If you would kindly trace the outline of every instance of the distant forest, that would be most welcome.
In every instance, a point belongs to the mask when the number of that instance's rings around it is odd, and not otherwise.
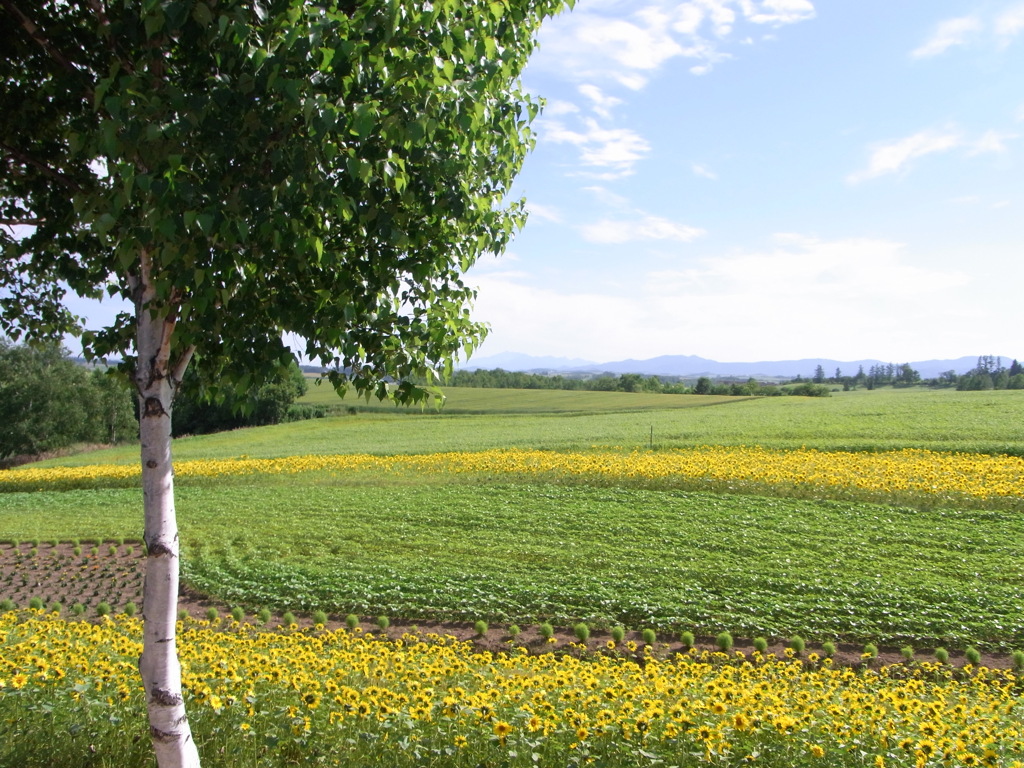
[[[766,382],[750,378],[743,380],[727,377],[663,377],[631,373],[626,374],[572,375],[530,373],[497,369],[458,370],[450,381],[451,386],[462,387],[637,392],[672,394],[702,394],[748,396],[829,396],[836,387],[847,391],[860,388],[871,389],[881,386],[951,388],[961,390],[1024,389],[1024,367],[1015,359],[1009,367],[1004,366],[1000,357],[980,356],[977,367],[960,376],[952,369],[933,379],[924,379],[908,363],[872,365],[866,372],[862,365],[854,375],[845,375],[838,367],[830,377],[819,364],[807,379],[799,376],[788,382]]]

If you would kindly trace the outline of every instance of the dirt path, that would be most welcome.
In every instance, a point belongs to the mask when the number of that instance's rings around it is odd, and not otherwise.
[[[35,598],[48,608],[58,603],[63,616],[93,620],[105,613],[142,612],[144,548],[139,541],[83,541],[76,544],[47,542],[12,544],[0,544],[0,600],[10,600],[17,607],[26,609]],[[555,628],[554,643],[541,636],[536,626],[524,626],[521,634],[513,639],[505,626],[490,627],[485,635],[479,636],[471,623],[403,622],[397,620],[383,633],[396,638],[407,632],[448,635],[471,642],[480,650],[498,652],[521,646],[536,654],[563,649],[578,641],[569,628]],[[197,593],[184,586],[179,601],[179,608],[195,619],[206,619],[212,607],[220,617],[230,619],[230,607]],[[837,643],[836,664],[862,665],[862,646]],[[617,650],[622,653],[642,655],[644,644],[640,632],[629,632]],[[881,647],[872,667],[905,662],[898,648]],[[981,664],[991,668],[1009,668],[1013,659],[1006,653],[982,654]],[[611,639],[608,632],[594,631],[588,640],[587,651],[602,651]],[[655,650],[659,656],[687,650],[673,638],[670,642],[658,640]],[[754,649],[750,640],[737,637],[732,651],[749,655]],[[716,650],[715,637],[698,637],[694,645],[701,650]],[[962,651],[950,649],[949,663],[961,667],[965,662]],[[770,643],[767,652],[782,657],[786,651],[784,642]],[[382,631],[371,621],[362,621],[361,629],[380,635]],[[331,616],[326,627],[333,629],[343,626],[340,616]],[[917,653],[917,661],[935,660],[930,650]],[[312,626],[310,616],[296,615],[299,626]],[[278,626],[282,620],[275,614],[265,625],[270,628]],[[810,643],[803,654],[821,653],[821,648]],[[256,616],[248,615],[242,620],[258,623]]]

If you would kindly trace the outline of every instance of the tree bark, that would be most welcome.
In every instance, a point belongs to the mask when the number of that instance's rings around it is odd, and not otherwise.
[[[137,355],[135,377],[140,403],[140,435],[145,526],[144,537],[148,552],[143,600],[143,649],[139,666],[146,694],[152,744],[160,768],[199,768],[199,757],[189,726],[181,691],[181,671],[176,649],[176,630],[179,581],[179,543],[174,502],[171,448],[171,417],[177,370],[170,365],[170,340],[174,325],[174,318],[153,315],[146,305],[151,296],[147,282],[147,256],[143,253],[143,274],[136,289]]]

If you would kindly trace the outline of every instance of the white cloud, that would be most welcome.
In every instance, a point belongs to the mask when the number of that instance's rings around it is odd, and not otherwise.
[[[758,9],[753,2],[741,2],[746,17],[753,23],[780,26],[810,19],[815,16],[815,10],[813,4],[807,0],[764,0]]]
[[[968,153],[969,156],[993,152],[998,153],[1002,153],[1007,151],[1005,141],[1016,138],[1017,134],[1007,133],[1001,133],[991,130],[989,130],[976,141],[972,142],[970,151]]]
[[[633,241],[646,240],[669,240],[681,242],[689,242],[704,234],[704,230],[650,215],[642,215],[634,218],[624,219],[604,219],[593,223],[580,226],[579,229],[585,241],[602,244],[620,244]]]
[[[554,223],[560,223],[564,220],[561,211],[557,208],[552,206],[548,206],[533,202],[528,202],[526,206],[531,219],[540,219]]]
[[[578,106],[570,102],[562,100],[550,100],[544,107],[543,114],[546,116],[559,116],[581,112]]]
[[[671,354],[697,354],[722,360],[792,359],[819,355],[847,359],[870,357],[898,360],[950,356],[949,349],[972,349],[978,343],[970,308],[959,299],[970,278],[962,273],[914,265],[904,245],[892,241],[856,238],[829,241],[791,235],[767,250],[709,257],[683,269],[646,273],[631,281],[628,272],[618,284],[581,289],[537,287],[522,278],[488,274],[480,279],[476,316],[492,324],[493,331],[481,355],[507,350],[577,357],[603,361]],[[796,318],[817,318],[805,323]]]
[[[615,178],[631,174],[635,163],[644,157],[650,150],[650,146],[646,140],[634,131],[622,128],[610,129],[600,127],[595,120],[587,118],[584,122],[584,131],[576,131],[569,129],[561,121],[544,120],[538,131],[544,141],[556,143],[567,143],[577,147],[580,151],[580,160],[584,166],[609,169],[600,175],[604,178]]]
[[[816,13],[810,0],[654,0],[623,14],[628,3],[581,3],[570,13],[561,14],[545,24],[540,33],[540,49],[531,60],[531,65],[577,81],[612,82],[633,90],[643,88],[651,75],[672,59],[682,57],[696,60],[689,70],[695,74],[707,73],[715,64],[732,57],[724,46],[743,44],[751,35],[743,34],[734,44],[732,37],[740,26],[781,26],[811,19]]]
[[[846,179],[851,183],[856,183],[883,175],[898,172],[906,167],[911,160],[933,153],[949,151],[963,143],[960,135],[951,131],[937,131],[925,130],[894,142],[876,145],[872,150],[867,168],[849,175]]]
[[[611,115],[611,108],[623,103],[621,99],[604,94],[601,89],[596,86],[589,84],[584,84],[579,86],[579,92],[586,97],[592,102],[592,107],[595,113],[608,119]]]
[[[694,163],[692,166],[692,170],[695,175],[712,180],[717,180],[718,176],[717,174],[703,165]]]
[[[925,58],[941,54],[953,46],[965,45],[973,35],[981,30],[983,25],[978,17],[973,15],[948,19],[939,24],[929,39],[910,54],[914,58]]]
[[[996,35],[1005,43],[1011,38],[1024,31],[1024,4],[1019,4],[1005,11],[994,21],[994,27]]]

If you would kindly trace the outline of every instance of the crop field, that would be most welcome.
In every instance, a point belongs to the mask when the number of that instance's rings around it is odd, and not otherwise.
[[[1022,765],[1021,674],[1008,669],[1024,665],[1024,392],[957,393],[919,390],[838,393],[832,398],[676,398],[698,404],[670,409],[620,398],[621,410],[576,396],[623,393],[472,392],[462,411],[358,413],[273,427],[181,439],[174,444],[183,569],[188,586],[242,616],[298,614],[306,630],[191,621],[182,625],[190,708],[195,712],[198,739],[228,745],[210,765],[283,765],[299,761],[348,765]],[[42,722],[61,699],[87,704],[89,744],[123,737],[109,723],[140,710],[133,656],[139,627],[123,614],[80,630],[68,607],[82,582],[82,615],[95,621],[102,593],[86,595],[82,574],[96,567],[135,591],[138,583],[103,559],[108,545],[123,554],[139,536],[141,518],[136,449],[110,449],[0,472],[0,599],[12,599],[20,608],[0,619],[0,722]],[[485,652],[440,637],[408,636],[398,646],[333,627],[350,614],[372,633],[376,616],[405,626],[442,622],[490,624],[492,643]],[[565,633],[584,625],[595,636],[568,648],[570,655],[516,651],[522,636],[540,639],[547,624]],[[53,557],[74,564],[60,585],[37,576],[37,603],[61,602],[64,619],[26,609],[35,574]],[[882,668],[868,653],[859,669],[831,663],[824,648],[876,646],[904,663]],[[752,638],[765,638],[777,650],[795,636],[815,652],[752,656]],[[28,747],[3,747],[0,764],[49,764]],[[726,632],[743,642],[744,657],[715,652],[715,637]],[[688,632],[704,645],[688,654],[678,640]],[[1002,671],[977,670],[978,651]],[[936,648],[946,647],[957,666],[936,661]],[[312,629],[310,616],[329,618],[331,628]],[[119,764],[100,748],[92,764]],[[105,601],[122,613],[127,599]]]

